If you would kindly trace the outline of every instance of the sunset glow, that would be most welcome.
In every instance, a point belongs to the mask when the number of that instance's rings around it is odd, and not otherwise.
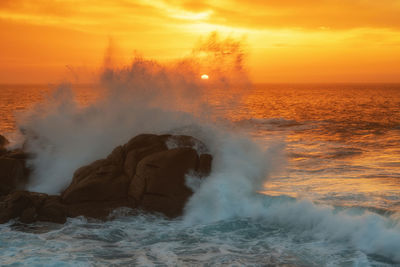
[[[400,82],[400,21],[398,17],[400,10],[400,2],[395,0],[371,1],[345,1],[340,4],[332,0],[321,2],[309,0],[300,2],[294,1],[250,1],[235,0],[211,1],[165,1],[161,0],[141,1],[95,1],[55,1],[46,0],[34,1],[22,0],[14,1],[6,0],[0,2],[0,34],[3,40],[0,44],[0,83],[31,82],[54,82],[69,80],[81,82],[90,81],[103,63],[103,55],[111,37],[116,44],[115,57],[119,64],[129,62],[135,50],[146,57],[167,61],[171,59],[188,55],[199,38],[215,31],[223,35],[245,40],[248,57],[247,63],[251,77],[256,82]]]
[[[5,265],[70,266],[189,266],[400,266],[400,0],[203,0],[0,0],[0,259]]]

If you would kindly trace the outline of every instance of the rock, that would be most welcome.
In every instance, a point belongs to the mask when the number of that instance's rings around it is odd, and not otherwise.
[[[10,143],[9,142],[4,136],[0,135],[0,157],[6,154],[7,152],[6,145]]]
[[[6,147],[9,143],[9,142],[4,136],[0,135],[0,150],[3,149],[7,148]]]
[[[169,196],[159,195],[155,195],[146,193],[144,194],[139,207],[148,212],[154,212],[161,213],[170,218],[174,218],[182,215],[185,204],[191,194],[183,195]]]
[[[167,150],[167,148],[165,144],[160,144],[156,143],[145,147],[141,147],[134,149],[130,150],[127,154],[124,165],[124,170],[127,175],[131,180],[136,172],[136,168],[139,162],[145,157],[155,153]]]
[[[11,158],[0,158],[0,196],[5,195],[22,186],[26,181],[24,163],[20,160],[15,159]]]
[[[60,198],[55,196],[49,196],[46,194],[36,193],[24,191],[15,191],[2,199],[0,202],[0,223],[4,223],[12,219],[20,218],[18,219],[24,223],[31,223],[40,220],[62,223],[66,222],[66,214],[64,206],[60,203]]]
[[[163,135],[145,134],[141,134],[133,138],[127,143],[124,145],[125,151],[130,151],[146,147],[154,146],[157,145],[165,147],[166,150],[168,148],[167,147],[165,143],[167,140],[171,135]]]
[[[6,155],[5,156],[9,158],[24,160],[24,161],[28,159],[33,157],[33,155],[28,153],[21,149],[14,149],[16,150],[7,151]]]
[[[31,156],[20,149],[18,149],[7,151],[6,146],[10,143],[4,136],[0,135],[0,196],[8,194],[15,190],[19,189],[23,187],[27,181],[30,172],[25,163],[26,159]]]
[[[152,154],[143,159],[138,165],[136,174],[131,183],[128,195],[133,198],[140,207],[149,211],[161,212],[170,217],[180,216],[184,205],[192,192],[185,184],[185,174],[191,170],[195,171],[198,165],[199,158],[196,151],[191,148],[177,148]]]
[[[132,178],[136,170],[136,166],[142,158],[152,153],[167,149],[165,142],[166,136],[160,136],[148,134],[142,134],[131,139],[126,145],[115,148],[112,152],[106,159],[98,160],[87,166],[81,168],[76,171],[70,185],[62,194],[63,201],[68,204],[95,201],[117,201],[123,199],[127,199],[128,188]]]
[[[107,159],[110,163],[111,164],[118,167],[119,169],[122,168],[123,164],[124,164],[125,152],[122,146],[117,146],[112,152],[107,158]]]
[[[122,207],[138,208],[150,212],[158,212],[170,217],[181,216],[185,204],[193,192],[185,184],[185,174],[191,174],[195,177],[202,177],[210,174],[212,156],[204,153],[208,151],[206,146],[200,141],[190,136],[181,136],[142,134],[131,139],[124,145],[116,147],[107,157],[96,161],[75,171],[71,184],[62,192],[61,196],[52,196],[24,191],[13,191],[26,180],[26,169],[24,165],[25,159],[31,156],[21,151],[7,152],[6,157],[0,157],[0,193],[9,195],[3,195],[0,200],[0,223],[16,218],[25,223],[29,223],[37,221],[46,221],[64,223],[67,217],[85,216],[105,220],[114,209]]]
[[[107,159],[97,161],[85,167],[80,169],[75,173],[71,185],[62,193],[62,198],[65,203],[80,203],[90,201],[94,201],[119,200],[127,197],[127,194],[129,183],[128,177],[122,172],[122,167],[115,165],[111,159],[107,158]]]
[[[68,211],[68,207],[65,205],[61,203],[61,198],[58,196],[48,196],[44,202],[38,209],[38,215],[37,220],[40,221],[45,221],[57,223],[65,223],[67,215],[69,214]]]
[[[208,176],[211,172],[212,162],[212,156],[209,154],[201,154],[199,158],[199,164],[197,170],[198,174],[200,177],[204,177]]]
[[[76,206],[70,216],[84,215],[91,211],[91,216],[104,217],[106,212],[100,206],[107,206],[107,202],[113,202],[112,207],[117,203],[122,203],[133,208],[138,207],[148,211],[163,213],[170,217],[179,216],[182,212],[185,204],[192,192],[185,184],[185,175],[191,171],[199,176],[208,175],[211,169],[211,155],[203,154],[199,156],[194,148],[207,151],[206,147],[201,141],[189,136],[181,136],[141,134],[128,141],[125,145],[115,148],[107,158],[96,161],[89,165],[81,168],[76,171],[70,185],[62,194],[63,203]],[[168,150],[168,146],[175,147]],[[92,210],[89,206],[96,207]],[[103,204],[98,205],[99,201]]]
[[[21,222],[26,223],[32,223],[36,221],[38,216],[37,213],[36,207],[32,206],[30,206],[23,210],[19,218]]]
[[[204,143],[197,139],[190,136],[182,135],[172,135],[174,136],[169,136],[169,137],[166,142],[169,149],[176,148],[181,148],[186,147],[195,149],[198,153],[202,154],[210,152],[208,150],[208,149]]]

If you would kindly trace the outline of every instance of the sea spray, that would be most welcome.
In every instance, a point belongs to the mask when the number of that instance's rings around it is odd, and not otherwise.
[[[115,147],[126,142],[132,137],[141,133],[167,133],[188,125],[203,124],[217,119],[213,111],[224,102],[229,102],[229,106],[238,101],[248,88],[248,80],[243,65],[243,53],[239,48],[241,44],[229,38],[221,39],[213,33],[206,41],[201,41],[189,58],[163,64],[137,56],[130,65],[119,67],[104,66],[99,83],[96,87],[100,92],[101,97],[88,106],[82,107],[77,104],[69,86],[63,85],[46,101],[39,104],[18,118],[18,126],[26,140],[25,148],[36,156],[28,162],[33,170],[28,190],[55,194],[61,192],[69,183],[76,169],[97,159],[104,157]],[[221,94],[220,98],[213,103],[208,99],[209,90],[218,90],[224,93],[226,89],[234,90],[235,94]],[[200,80],[200,76],[204,70],[213,71],[207,81]]]
[[[42,237],[53,242],[49,250],[53,251],[60,247],[58,263],[66,260],[79,249],[79,256],[89,249],[100,247],[95,253],[95,262],[101,264],[119,262],[135,264],[132,254],[138,251],[142,263],[164,264],[167,256],[177,264],[185,264],[184,257],[200,259],[195,263],[221,264],[228,262],[236,264],[251,263],[276,263],[276,258],[291,263],[310,263],[302,255],[313,256],[315,251],[323,251],[324,255],[331,255],[329,249],[340,247],[339,252],[344,254],[349,250],[356,254],[348,257],[365,266],[371,259],[365,255],[377,255],[390,263],[400,262],[399,256],[400,232],[398,219],[386,217],[365,211],[361,214],[353,214],[348,211],[339,211],[331,207],[316,205],[309,201],[267,196],[258,193],[266,179],[286,163],[282,156],[282,142],[277,140],[265,149],[245,136],[227,133],[217,127],[206,127],[203,118],[212,119],[215,108],[227,99],[234,104],[237,97],[230,98],[231,92],[223,94],[217,103],[208,101],[207,91],[217,87],[226,89],[228,78],[235,75],[220,75],[215,85],[199,80],[199,75],[203,73],[191,59],[167,66],[137,57],[130,66],[114,69],[106,67],[98,90],[104,90],[104,97],[92,105],[82,108],[77,105],[67,86],[63,86],[50,100],[26,114],[19,124],[28,140],[27,148],[37,156],[31,162],[35,172],[29,189],[42,192],[57,193],[70,182],[74,169],[106,155],[116,146],[123,143],[136,134],[144,132],[161,133],[169,132],[182,133],[195,133],[209,146],[215,159],[211,176],[194,185],[188,176],[188,184],[196,191],[187,205],[182,221],[166,221],[159,217],[143,219],[139,216],[105,223],[92,223],[82,219],[70,219],[65,226]],[[19,232],[2,230],[2,234],[13,249],[32,245],[30,259],[34,263],[43,263],[43,258],[37,258],[37,250],[35,241],[18,243]],[[87,259],[81,256],[73,259],[74,263],[94,260],[89,250]],[[336,263],[331,258],[327,261],[317,259],[314,263]],[[32,235],[22,236],[29,241]],[[41,255],[49,255],[45,248]],[[109,243],[117,247],[114,252]],[[6,257],[13,258],[12,252]],[[292,253],[282,253],[286,249]],[[23,263],[25,253],[21,253]],[[111,254],[118,255],[116,260]],[[311,247],[311,253],[306,250]]]
[[[188,181],[195,193],[186,206],[185,221],[189,223],[192,222],[211,222],[236,217],[251,217],[257,214],[256,210],[263,209],[259,206],[258,196],[256,192],[262,189],[269,176],[281,170],[285,164],[285,160],[283,152],[284,142],[276,140],[265,149],[249,138],[244,136],[229,134],[220,131],[215,137],[216,150],[214,155],[212,172],[208,178],[203,180],[201,184],[193,186],[191,176],[187,177]]]
[[[271,173],[278,170],[285,160],[282,154],[282,144],[272,145],[265,151],[248,139],[231,136],[218,141],[219,146],[214,159],[214,167],[210,176],[201,183],[193,184],[191,176],[187,177],[189,186],[195,191],[185,208],[185,214],[183,220],[184,225],[191,226],[199,224],[207,224],[230,220],[236,220],[247,219],[261,221],[267,227],[277,227],[298,238],[317,242],[321,240],[330,243],[337,243],[367,254],[383,256],[391,261],[400,262],[400,221],[397,213],[389,217],[363,210],[355,212],[351,209],[338,210],[330,206],[317,205],[308,200],[263,195],[256,192]]]
[[[187,184],[195,192],[186,206],[183,218],[183,224],[187,226],[215,223],[224,221],[247,219],[261,221],[267,227],[277,227],[298,238],[317,242],[321,240],[353,249],[372,255],[379,255],[391,261],[400,262],[400,221],[397,212],[390,216],[383,216],[364,209],[356,212],[352,209],[337,209],[331,206],[317,205],[310,200],[268,196],[257,193],[268,180],[269,175],[275,175],[285,167],[286,160],[284,154],[285,143],[277,139],[268,145],[259,145],[256,141],[237,134],[227,134],[220,131],[214,134],[216,149],[214,153],[213,170],[209,177],[200,183],[189,175],[187,177]]]

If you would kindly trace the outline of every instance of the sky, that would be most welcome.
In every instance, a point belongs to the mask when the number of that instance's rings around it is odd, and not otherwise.
[[[187,1],[183,0],[32,0],[0,0],[0,83],[52,83],[68,80],[72,82],[90,82],[95,78],[104,62],[107,47],[112,42],[115,61],[119,64],[128,63],[136,54],[162,61],[166,61],[187,56],[198,40],[215,31],[222,35],[242,40],[247,53],[246,64],[253,82],[283,83],[378,82],[400,82],[400,0],[273,0],[269,1],[253,0]]]

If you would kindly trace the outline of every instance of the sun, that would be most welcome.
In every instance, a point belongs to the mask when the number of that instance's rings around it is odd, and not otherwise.
[[[204,75],[201,75],[201,79],[206,80],[210,79],[208,78],[210,77],[206,74],[202,74]]]

